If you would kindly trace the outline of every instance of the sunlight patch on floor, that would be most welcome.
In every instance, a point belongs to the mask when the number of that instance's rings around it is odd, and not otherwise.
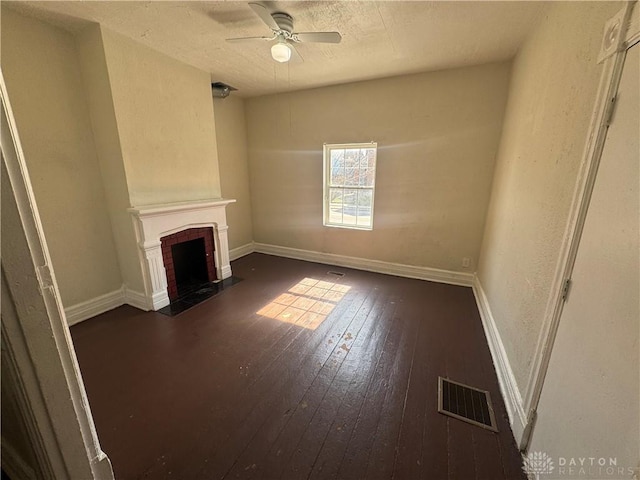
[[[350,286],[309,278],[305,278],[285,292],[280,295],[256,313],[262,316],[314,330],[323,322],[350,289]]]

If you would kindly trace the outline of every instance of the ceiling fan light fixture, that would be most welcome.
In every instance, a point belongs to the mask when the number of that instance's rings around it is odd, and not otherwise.
[[[285,42],[278,42],[271,47],[271,54],[273,59],[281,63],[289,62],[292,54],[291,49]]]

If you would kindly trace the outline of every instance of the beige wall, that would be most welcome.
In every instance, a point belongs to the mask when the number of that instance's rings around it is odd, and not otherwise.
[[[215,133],[215,126],[209,73],[182,63],[123,36],[102,28],[102,36],[119,135],[131,203],[135,206],[214,198],[220,198],[220,183]]]
[[[131,204],[120,139],[119,128],[116,118],[103,41],[101,26],[93,25],[78,33],[76,40],[79,53],[84,84],[86,89],[97,154],[105,189],[107,204],[123,282],[127,288],[141,293],[145,291],[138,253],[138,248],[131,217],[127,210]]]
[[[54,262],[64,303],[67,307],[118,289],[123,283],[130,289],[141,293],[145,291],[132,221],[127,207],[221,197],[214,118],[209,74],[161,54],[97,25],[88,27],[74,36],[54,27],[2,8],[2,62]]]
[[[64,305],[70,306],[120,288],[122,283],[96,153],[77,51],[73,36],[37,20],[25,17],[2,7],[2,68],[15,117]]]
[[[223,99],[218,97],[213,100],[216,122],[216,128],[215,133],[217,141],[222,197],[236,199],[236,203],[230,204],[227,208],[227,222],[229,226],[228,234],[230,250],[250,243],[254,240],[251,213],[251,199],[249,185],[249,180],[247,146],[247,135],[244,108],[244,102],[240,97],[230,96]]]
[[[551,6],[534,32],[525,43],[514,62],[508,102],[478,271],[480,281],[485,291],[521,394],[527,384],[558,258],[585,143],[601,70],[596,61],[605,21],[621,7],[618,2],[560,2]]]
[[[640,304],[640,44],[630,49],[626,59],[615,115],[608,132],[572,276],[573,285],[563,311],[540,403],[531,449],[569,458],[586,456],[607,459],[614,458],[625,473],[617,478],[632,478],[628,470],[640,466],[640,360],[639,356]],[[597,464],[585,478],[606,478],[606,470],[599,471]]]
[[[404,264],[461,271],[462,257],[471,258],[470,272],[474,271],[479,252],[506,98],[510,64],[502,63],[364,82],[250,99],[246,101],[254,238],[257,242]],[[363,142],[378,142],[378,163],[373,232],[322,227],[322,143]]]

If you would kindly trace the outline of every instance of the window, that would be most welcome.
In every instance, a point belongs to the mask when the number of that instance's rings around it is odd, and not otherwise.
[[[324,226],[330,226],[369,230],[373,229],[373,214],[377,144],[372,142],[363,144],[325,144],[324,149]]]

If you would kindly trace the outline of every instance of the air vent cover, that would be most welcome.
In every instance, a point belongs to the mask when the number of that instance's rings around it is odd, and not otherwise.
[[[489,392],[468,386],[439,376],[438,380],[439,384],[438,412],[492,431],[497,432],[495,418]]]
[[[225,98],[233,91],[237,91],[237,88],[233,87],[222,82],[215,82],[211,84],[212,88],[213,96],[219,98]]]

